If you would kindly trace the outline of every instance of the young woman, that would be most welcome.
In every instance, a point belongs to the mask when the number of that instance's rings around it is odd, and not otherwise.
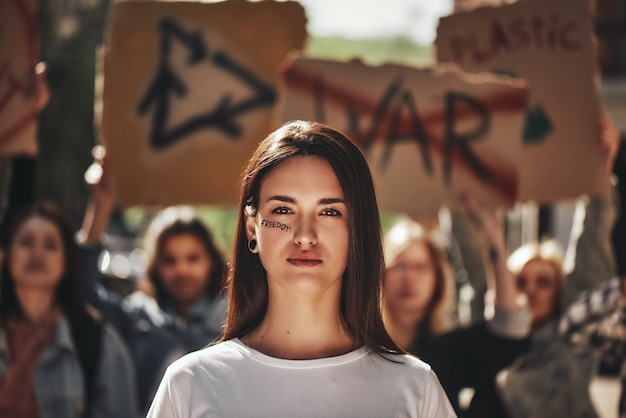
[[[48,204],[35,204],[17,213],[5,232],[3,243],[4,256],[2,262],[0,300],[0,417],[109,417],[132,418],[135,413],[134,367],[125,345],[113,328],[102,323],[84,304],[79,291],[80,285],[78,251],[73,240],[73,232],[57,208]]]
[[[149,259],[146,278],[140,280],[137,290],[122,300],[99,283],[100,274],[97,261],[102,249],[100,241],[113,205],[109,197],[102,197],[106,185],[99,184],[82,229],[84,241],[81,247],[85,264],[84,287],[88,300],[116,325],[127,342],[137,366],[138,388],[140,409],[146,411],[166,366],[175,359],[186,353],[199,349],[220,337],[226,317],[226,296],[224,290],[225,261],[211,234],[190,208],[177,206],[164,209],[153,219],[146,233],[145,248]]]
[[[491,382],[498,372],[525,351],[528,345],[529,318],[527,308],[517,305],[513,279],[504,266],[504,241],[495,236],[490,240],[491,250],[491,270],[495,277],[497,302],[494,317],[487,321],[480,321],[466,327],[453,328],[454,284],[448,259],[439,244],[417,223],[409,219],[404,219],[394,225],[385,236],[385,257],[387,265],[383,303],[384,323],[391,337],[403,348],[417,355],[432,367],[456,410],[460,413],[459,392],[464,388],[479,388]]]
[[[427,365],[400,350],[387,334],[382,323],[379,298],[384,271],[379,218],[371,175],[364,157],[355,145],[339,132],[327,126],[311,122],[295,121],[284,125],[260,143],[243,174],[239,217],[229,280],[229,309],[224,338],[220,343],[188,355],[169,366],[148,414],[149,417],[253,416],[268,417],[296,415],[305,417],[334,416],[379,417],[383,416],[452,417],[454,413],[434,374]]]

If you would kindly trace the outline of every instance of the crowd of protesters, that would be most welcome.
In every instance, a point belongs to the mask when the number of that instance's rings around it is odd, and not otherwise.
[[[590,395],[590,382],[601,370],[626,383],[626,287],[624,213],[626,151],[616,130],[603,127],[603,144],[618,144],[608,163],[617,180],[614,201],[586,198],[582,222],[572,230],[570,265],[566,265],[563,252],[554,239],[528,243],[520,248],[507,248],[505,216],[465,195],[458,209],[475,227],[475,236],[483,245],[479,262],[472,253],[452,257],[451,242],[464,249],[461,236],[442,237],[442,230],[428,229],[408,217],[398,217],[381,240],[379,216],[369,172],[358,148],[336,130],[316,123],[296,122],[282,126],[260,143],[245,172],[232,257],[222,254],[209,230],[189,206],[163,208],[147,229],[143,245],[149,257],[146,272],[127,296],[104,286],[98,260],[115,203],[103,154],[96,160],[100,175],[90,181],[92,194],[81,227],[76,231],[53,203],[13,199],[21,179],[14,175],[2,227],[0,294],[0,417],[107,417],[223,415],[224,411],[255,409],[250,416],[267,416],[300,406],[310,408],[297,415],[382,413],[412,407],[412,416],[525,417],[599,417]],[[465,275],[487,278],[484,286],[475,286],[475,298],[484,299],[484,315],[460,319],[459,262]],[[324,264],[319,284],[289,271]],[[615,415],[626,418],[626,394],[622,393]],[[289,249],[287,266],[280,264],[282,246]],[[469,387],[474,395],[468,402],[460,394]]]
[[[227,260],[218,249],[210,231],[188,206],[162,209],[149,226],[143,242],[149,259],[146,275],[135,283],[136,290],[123,296],[103,285],[98,263],[106,228],[116,203],[107,183],[105,168],[102,177],[92,184],[92,195],[81,228],[74,232],[58,208],[46,201],[21,205],[3,225],[0,312],[0,415],[22,417],[134,417],[146,414],[168,366],[185,354],[201,351],[221,340],[227,318]],[[409,352],[431,366],[458,417],[561,417],[599,417],[590,395],[590,382],[601,368],[610,370],[618,381],[626,345],[626,301],[620,235],[612,232],[621,225],[620,206],[600,199],[586,199],[585,214],[571,242],[574,263],[567,269],[562,250],[554,239],[528,243],[517,249],[506,249],[505,217],[468,197],[461,204],[462,215],[475,224],[477,237],[484,245],[482,262],[487,279],[485,299],[485,314],[468,322],[459,319],[459,288],[448,243],[460,237],[441,238],[441,230],[429,230],[408,217],[399,217],[384,235],[385,272],[380,317],[398,352]],[[237,343],[254,350],[248,328],[258,327],[269,307],[266,301],[259,306],[260,316],[241,330]],[[246,243],[246,251],[258,258],[257,238]],[[473,399],[463,402],[460,394],[465,387],[473,389]],[[614,160],[616,173],[624,157],[622,148]],[[623,398],[616,407],[623,415],[625,407]]]

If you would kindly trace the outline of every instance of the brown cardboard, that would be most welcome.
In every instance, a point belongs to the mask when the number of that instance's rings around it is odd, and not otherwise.
[[[37,63],[37,35],[35,18],[36,0],[2,0],[0,4],[0,154],[5,155],[23,154],[28,155],[35,155],[37,151],[37,115],[32,98],[35,78],[35,67]]]
[[[296,119],[316,120],[330,125],[344,132],[364,151],[372,172],[381,209],[421,217],[435,216],[440,206],[455,200],[463,193],[475,194],[487,206],[511,205],[515,201],[517,185],[517,167],[521,146],[519,138],[526,104],[525,83],[501,82],[491,75],[465,75],[452,71],[425,69],[395,65],[368,66],[358,61],[342,62],[299,57],[292,57],[283,67],[281,87],[280,122]],[[476,158],[483,170],[484,178],[473,168],[468,154]],[[471,141],[457,141],[457,137],[477,133]],[[466,145],[468,153],[464,154],[461,143]]]
[[[113,173],[119,201],[124,205],[215,204],[236,205],[241,171],[256,146],[274,127],[271,123],[276,94],[276,68],[290,50],[302,48],[306,35],[304,10],[298,3],[266,1],[259,2],[233,1],[214,3],[178,1],[126,1],[113,4],[104,56],[104,78],[102,90],[102,133]]]
[[[606,172],[606,155],[599,147],[599,125],[600,103],[594,77],[596,73],[596,54],[592,39],[592,20],[586,0],[524,0],[499,7],[487,7],[451,15],[440,19],[436,41],[437,59],[439,63],[455,63],[468,72],[501,71],[513,73],[529,81],[529,110],[541,120],[550,122],[523,146],[519,198],[523,201],[530,200],[545,203],[586,194],[601,196],[608,196],[609,184]]]

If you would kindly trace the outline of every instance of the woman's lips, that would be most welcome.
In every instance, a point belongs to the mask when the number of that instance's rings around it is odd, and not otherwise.
[[[317,265],[323,263],[319,256],[313,253],[307,252],[300,252],[291,255],[287,260],[289,263],[298,267],[313,267]]]
[[[289,260],[288,258],[288,262],[298,267],[313,267],[317,265],[322,263],[322,261],[320,260],[299,259],[294,259],[290,258]]]
[[[28,262],[26,266],[26,270],[33,272],[40,272],[45,271],[46,268],[44,263],[40,262]]]

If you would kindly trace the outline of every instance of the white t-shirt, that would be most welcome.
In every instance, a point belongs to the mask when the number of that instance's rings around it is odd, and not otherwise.
[[[340,356],[309,360],[288,360],[268,356],[245,345],[237,338],[186,355],[168,367],[147,416],[163,418],[250,417],[376,417],[456,417],[454,412],[436,376],[427,364],[410,355],[387,355],[388,361],[364,347]]]

